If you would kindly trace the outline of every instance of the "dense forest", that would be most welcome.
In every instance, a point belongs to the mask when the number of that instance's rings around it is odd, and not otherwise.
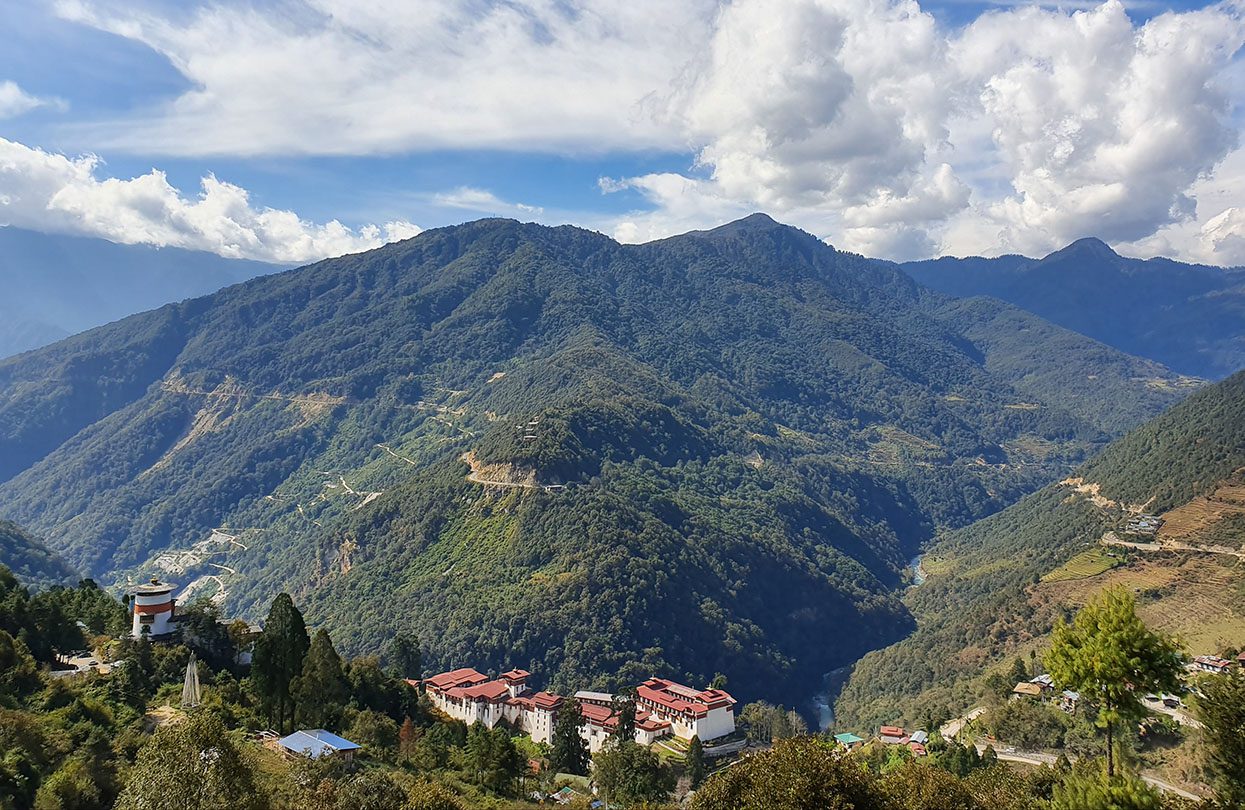
[[[8,521],[0,520],[0,563],[11,571],[26,584],[37,587],[42,587],[58,584],[68,584],[77,578],[74,571],[56,554],[47,548],[43,542],[15,524]]]
[[[993,259],[948,257],[904,264],[905,271],[927,286],[957,296],[991,296],[1130,354],[1150,358],[1180,372],[1217,380],[1245,367],[1245,268],[1224,268],[1187,264],[1161,258],[1145,260],[1122,257],[1099,239],[1082,239],[1040,260],[1012,255]]]
[[[698,737],[647,748],[630,739],[635,715],[634,698],[616,697],[619,733],[590,755],[577,703],[566,702],[556,716],[550,744],[538,743],[506,725],[466,725],[438,711],[420,689],[424,653],[419,638],[400,632],[388,641],[381,657],[343,658],[325,628],[307,624],[296,602],[282,592],[269,604],[258,639],[244,623],[226,622],[206,599],[180,609],[180,636],[160,643],[128,639],[124,607],[90,582],[31,593],[0,568],[0,810],[138,810],[169,805],[194,810],[515,810],[557,803],[578,810],[607,805],[624,810],[773,810],[942,808],[967,810],[1222,810],[1245,796],[1245,780],[1236,766],[1245,751],[1237,732],[1245,704],[1245,673],[1219,677],[1206,685],[1206,762],[1216,796],[1204,802],[1186,801],[1148,785],[1127,759],[1103,774],[1100,734],[1086,741],[1097,753],[1016,770],[991,747],[979,748],[933,733],[920,751],[875,740],[848,754],[829,736],[808,734],[797,714],[762,702],[740,707],[734,739],[750,746],[746,755],[710,758]],[[1132,635],[1108,631],[1062,642],[1068,650],[1090,642],[1097,656],[1150,654],[1160,669],[1179,665],[1162,640],[1139,626],[1126,593],[1111,628],[1133,625]],[[300,728],[325,729],[358,746],[350,758],[328,754],[315,759],[282,750],[277,737]],[[61,657],[80,648],[89,649],[99,663],[86,670],[70,671]],[[186,697],[183,672],[194,670],[200,689]],[[1106,617],[1094,614],[1076,626],[1098,628]],[[243,649],[254,651],[250,665],[238,663]]]
[[[1186,401],[1115,442],[1073,474],[1100,496],[1099,503],[1065,484],[1053,484],[1000,513],[939,538],[930,548],[931,573],[924,585],[909,590],[906,602],[917,622],[917,630],[899,643],[868,655],[859,662],[836,704],[837,721],[849,727],[933,716],[951,717],[980,698],[981,676],[988,668],[1002,668],[1027,641],[1043,636],[1070,607],[1060,602],[1044,603],[1031,597],[1039,579],[1097,542],[1104,532],[1121,524],[1124,510],[1109,503],[1143,505],[1148,512],[1161,513],[1210,492],[1245,466],[1245,375],[1244,371],[1190,396]],[[1223,611],[1242,611],[1245,604],[1223,604]]]
[[[291,591],[350,655],[372,651],[396,629],[427,628],[430,659],[443,665],[522,666],[547,672],[556,682],[609,684],[643,671],[705,681],[728,669],[743,694],[785,701],[812,691],[821,674],[909,631],[912,622],[895,594],[908,558],[939,528],[966,526],[1060,476],[1114,436],[1183,397],[1194,382],[996,302],[958,302],[918,286],[895,266],[835,250],[810,235],[757,215],[715,230],[629,247],[592,232],[489,220],[428,232],[411,240],[256,280],[125,320],[0,363],[0,512],[37,533],[71,565],[109,585],[157,573],[202,596],[215,594],[231,614],[255,617],[277,592]]]

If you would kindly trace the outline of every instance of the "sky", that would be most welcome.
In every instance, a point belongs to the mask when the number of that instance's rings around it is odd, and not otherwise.
[[[487,216],[587,227],[631,243],[706,228],[761,210],[845,249],[895,261],[942,255],[1043,255],[1083,236],[1101,237],[1123,253],[1225,265],[1245,264],[1245,0],[1206,4],[1145,0],[1057,3],[853,0],[256,0],[0,0],[0,224],[293,264],[365,249],[433,228]]]

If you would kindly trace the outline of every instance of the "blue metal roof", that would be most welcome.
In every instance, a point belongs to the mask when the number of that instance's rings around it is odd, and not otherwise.
[[[357,750],[360,746],[343,738],[322,729],[313,729],[297,731],[279,740],[279,745],[290,751],[306,755],[313,759],[340,751]]]

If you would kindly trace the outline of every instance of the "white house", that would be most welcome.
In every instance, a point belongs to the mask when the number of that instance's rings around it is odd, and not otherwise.
[[[178,587],[170,583],[162,583],[154,576],[150,582],[133,588],[131,612],[132,616],[132,637],[136,639],[156,639],[168,636],[178,628],[173,622],[175,608],[175,601],[171,593]]]
[[[688,740],[698,735],[702,742],[731,734],[735,731],[734,712],[735,699],[723,690],[713,689],[699,690],[661,678],[652,678],[637,687],[637,705],[647,710],[658,720],[670,723],[673,736]]]
[[[531,673],[516,669],[504,673],[497,679],[493,680],[471,668],[462,668],[430,677],[422,682],[430,701],[443,712],[468,724],[480,723],[491,729],[503,720],[538,742],[550,743],[557,712],[563,702],[562,697],[546,692],[532,692],[526,683]]]

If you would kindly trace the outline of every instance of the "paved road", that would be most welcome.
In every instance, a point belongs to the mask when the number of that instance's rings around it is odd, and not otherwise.
[[[1053,764],[1059,758],[1054,755],[1042,752],[1016,751],[1010,748],[995,748],[997,758],[1001,761],[1009,761],[1036,766]],[[1161,791],[1178,795],[1184,798],[1201,801],[1202,797],[1181,788],[1153,775],[1142,773],[1141,778],[1147,783]],[[983,741],[977,741],[976,746],[979,753],[983,753],[987,746]]]
[[[944,739],[952,739],[956,738],[967,724],[981,715],[986,711],[986,707],[975,707],[965,714],[950,721],[940,727],[939,732]]]

